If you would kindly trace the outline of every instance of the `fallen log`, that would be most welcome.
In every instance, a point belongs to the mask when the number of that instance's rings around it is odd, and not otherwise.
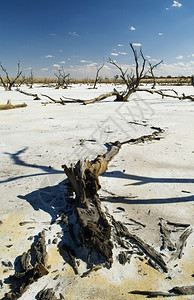
[[[7,104],[4,104],[0,105],[0,110],[5,110],[18,108],[22,108],[27,106],[27,104],[26,103],[14,105],[12,105],[10,99],[9,101],[8,99]]]
[[[22,295],[28,288],[32,283],[36,281],[40,278],[49,273],[46,266],[47,266],[47,260],[48,256],[46,251],[45,238],[45,232],[43,231],[39,233],[39,235],[37,241],[33,244],[31,248],[27,253],[25,252],[21,255],[20,262],[21,268],[21,272],[17,273],[17,272],[9,277],[10,283],[12,283],[12,291],[8,293],[5,294],[6,299],[17,299],[22,296]],[[32,257],[33,257],[34,261],[33,265],[30,264],[30,261]],[[33,255],[35,256],[34,258]]]
[[[115,90],[109,93],[103,94],[102,94],[99,96],[92,99],[86,100],[72,98],[66,97],[63,96],[64,99],[71,100],[73,102],[79,103],[83,103],[84,105],[89,104],[96,102],[101,101],[109,97],[117,95],[119,93]]]
[[[34,100],[41,100],[39,96],[37,95],[39,94],[36,94],[25,92],[21,90],[18,88],[17,87],[17,91],[28,96],[32,96],[35,97]]]
[[[52,101],[52,102],[57,103],[64,105],[66,105],[65,101],[63,101],[60,97],[60,100],[56,100],[47,95],[43,94],[40,94],[44,97],[46,97]]]
[[[130,294],[143,295],[147,296],[147,298],[165,297],[173,297],[182,295],[183,296],[190,295],[194,295],[194,286],[184,286],[180,287],[176,286],[177,287],[174,287],[167,292],[157,291],[141,291],[137,290],[129,292]]]
[[[112,219],[112,223],[115,229],[117,237],[123,237],[129,239],[134,243],[140,247],[143,251],[145,253],[165,272],[168,272],[168,269],[166,263],[163,258],[161,254],[158,252],[151,246],[144,241],[139,237],[136,235],[130,233],[127,228],[122,222],[118,221],[115,220],[113,216],[110,218]]]
[[[98,177],[107,170],[108,164],[118,152],[121,146],[119,142],[108,144],[109,150],[104,155],[100,155],[91,162],[87,159],[83,161],[79,161],[76,165],[69,168],[65,165],[62,166],[68,178],[72,188],[76,195],[74,202],[75,207],[74,212],[80,227],[78,234],[78,237],[82,245],[91,251],[96,251],[111,267],[112,261],[112,251],[113,245],[110,239],[111,237],[111,227],[107,220],[105,215],[101,208],[101,202],[97,193],[100,188],[100,185]]]

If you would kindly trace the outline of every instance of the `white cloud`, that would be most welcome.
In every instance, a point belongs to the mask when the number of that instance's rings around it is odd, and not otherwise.
[[[75,32],[69,32],[68,31],[69,35],[75,36],[77,36],[79,35]]]
[[[194,57],[194,54],[192,54],[192,57]]]
[[[141,47],[142,45],[139,43],[132,43],[133,46]]]
[[[182,7],[182,4],[177,1],[173,1],[173,2],[172,6],[175,7],[180,7],[178,8]]]
[[[49,33],[49,36],[56,36],[56,34],[54,33]]]
[[[123,45],[121,44],[116,45],[119,47],[123,47]]]
[[[85,66],[89,67],[96,67],[97,65],[97,63],[91,63]]]
[[[137,30],[136,29],[135,27],[131,26],[130,25],[130,30],[133,31]]]
[[[180,60],[184,58],[182,57],[184,56],[180,55],[175,58]]]
[[[111,55],[114,56],[118,56],[120,54],[112,52]]]
[[[58,64],[53,64],[52,66],[56,68],[60,68],[61,66]]]
[[[166,8],[167,12],[169,9],[170,8]]]
[[[151,57],[147,55],[148,56],[146,56],[149,60]]]
[[[47,71],[48,71],[48,68],[43,68],[39,71],[44,71],[42,72]]]
[[[49,54],[49,55],[44,56],[47,58],[53,58],[55,56]]]
[[[163,33],[159,32],[158,34],[159,36],[163,36]]]
[[[91,61],[86,60],[82,59],[84,60],[80,60],[81,63],[91,63]]]
[[[65,64],[67,62],[63,61],[60,61],[61,64]]]
[[[125,52],[119,52],[119,54],[123,55],[127,55],[127,53]]]

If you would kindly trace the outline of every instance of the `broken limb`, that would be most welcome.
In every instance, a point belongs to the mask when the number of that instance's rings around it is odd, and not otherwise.
[[[98,97],[96,97],[92,99],[87,100],[79,99],[72,98],[66,97],[63,96],[64,99],[71,100],[73,102],[81,103],[86,105],[87,104],[93,103],[99,101],[101,101],[107,98],[112,96],[117,95],[118,92],[115,89],[114,91],[109,93],[103,94],[102,94]]]
[[[34,100],[41,100],[39,96],[36,94],[28,93],[23,91],[18,88],[17,87],[17,91],[21,93],[26,95],[35,97]]]
[[[44,97],[46,97],[50,100],[55,103],[60,103],[58,104],[66,105],[65,101],[63,101],[60,97],[60,100],[56,100],[47,95],[43,94],[40,94]]]
[[[180,259],[182,256],[183,248],[185,247],[186,243],[186,241],[189,236],[193,231],[192,227],[189,226],[182,234],[179,239],[179,240],[176,245],[176,250],[172,255],[170,260],[174,260],[178,258]]]
[[[37,240],[32,246],[30,250],[26,253],[26,252],[23,253],[20,259],[21,268],[22,272],[18,273],[16,273],[13,275],[9,277],[11,284],[13,281],[13,288],[11,292],[5,294],[5,297],[9,299],[18,299],[28,288],[32,283],[36,281],[40,278],[49,273],[46,266],[47,262],[47,259],[48,255],[46,251],[45,238],[45,232],[43,231],[41,232],[40,232]],[[35,254],[34,262],[33,267],[30,263],[30,260],[33,254]]]
[[[194,286],[184,286],[180,287],[176,286],[167,292],[157,291],[141,291],[137,290],[129,292],[131,294],[144,295],[148,297],[146,298],[164,297],[173,297],[183,295],[193,295],[194,293]]]
[[[163,269],[164,272],[168,272],[168,269],[166,264],[161,254],[156,251],[153,247],[149,245],[136,235],[130,233],[125,225],[119,221],[116,221],[112,215],[112,223],[116,231],[116,235],[120,237],[123,237],[129,239],[141,248],[154,262],[158,264],[159,267]]]

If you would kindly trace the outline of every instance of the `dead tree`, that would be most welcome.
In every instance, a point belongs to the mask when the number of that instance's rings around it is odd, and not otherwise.
[[[97,67],[97,70],[94,84],[93,89],[97,88],[96,87],[96,85],[100,78],[99,75],[100,70],[104,67],[104,63],[99,67]]]
[[[13,79],[11,79],[5,67],[0,63],[0,66],[3,72],[5,73],[6,77],[7,78],[3,78],[0,74],[0,80],[6,92],[7,91],[11,91],[12,87],[14,86],[16,82],[19,78],[21,76],[22,72],[20,69],[20,61],[18,61],[18,68],[16,77]]]
[[[152,89],[155,89],[156,83],[156,79],[153,72],[154,68],[156,68],[159,64],[163,63],[163,60],[162,60],[156,64],[154,65],[151,64],[149,60],[147,60],[148,63],[150,68],[149,71],[149,72],[151,75],[153,80],[153,84]]]
[[[149,73],[151,73],[152,77],[153,78],[155,83],[155,79],[153,71],[158,65],[162,63],[162,61],[161,61],[156,64],[152,66],[150,62],[145,58],[143,54],[142,49],[140,49],[140,57],[142,61],[140,66],[140,60],[137,52],[134,48],[133,44],[131,43],[130,42],[130,46],[132,50],[134,59],[135,61],[135,71],[131,70],[130,74],[126,72],[129,70],[124,71],[121,67],[116,64],[116,62],[109,58],[109,60],[110,64],[114,65],[120,72],[120,77],[123,81],[126,86],[126,91],[117,94],[117,98],[116,101],[127,101],[131,94],[137,91],[138,88],[142,79]],[[149,65],[147,69],[147,64]]]
[[[30,71],[30,75],[27,79],[27,85],[28,83],[30,90],[33,86],[34,82],[34,73],[32,69]]]
[[[57,78],[57,82],[56,89],[62,88],[64,89],[68,88],[69,82],[69,78],[70,74],[69,73],[67,74],[66,75],[63,69],[58,69],[58,74],[54,74]]]

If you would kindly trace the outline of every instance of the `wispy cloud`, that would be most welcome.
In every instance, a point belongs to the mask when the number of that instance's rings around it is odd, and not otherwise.
[[[111,56],[118,56],[120,54],[113,52],[112,51]]]
[[[83,59],[79,61],[82,63],[91,63],[91,61],[85,60]]]
[[[181,3],[177,1],[173,1],[172,7],[173,6],[174,7],[178,7],[178,8],[182,7],[182,4]]]
[[[120,55],[127,55],[127,53],[125,52],[119,52]]]
[[[116,45],[119,47],[123,47],[123,45],[121,44]]]
[[[132,43],[133,46],[141,47],[142,45],[143,44],[137,43]]]
[[[134,26],[130,26],[130,30],[133,31],[137,30],[136,29]]]
[[[67,62],[63,61],[60,61],[61,64],[65,64]]]
[[[56,34],[54,33],[49,33],[49,36],[56,36]]]
[[[180,55],[176,57],[176,59],[181,60],[184,58],[182,57],[184,56]]]
[[[52,66],[56,68],[60,68],[61,66],[58,64],[53,64]]]
[[[159,32],[158,34],[159,36],[163,36],[163,33]]]
[[[54,56],[49,54],[50,55],[46,55],[45,58],[54,58]]]
[[[69,35],[75,36],[79,36],[77,32],[76,34],[75,30],[74,32],[68,32]]]
[[[43,71],[48,71],[48,68],[41,68],[40,71],[45,72]]]
[[[94,62],[94,63],[87,64],[86,67],[96,67],[97,65],[98,64]]]

